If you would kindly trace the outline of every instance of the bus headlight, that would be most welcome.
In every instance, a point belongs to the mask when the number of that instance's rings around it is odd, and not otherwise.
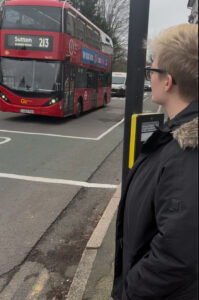
[[[51,99],[51,104],[55,104],[57,102],[56,99],[52,98],[54,99]]]
[[[50,106],[55,104],[59,102],[60,100],[60,98],[59,97],[55,97],[53,98],[43,105],[44,106]]]
[[[10,103],[11,103],[7,97],[1,92],[0,91],[0,96],[5,102]]]

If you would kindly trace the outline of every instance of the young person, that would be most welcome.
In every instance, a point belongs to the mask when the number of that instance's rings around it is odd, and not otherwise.
[[[198,124],[198,25],[184,24],[164,30],[151,44],[154,55],[154,61],[151,68],[146,68],[147,78],[151,80],[152,94],[152,101],[163,106],[169,117],[169,121],[161,128],[154,132],[145,144],[128,177],[119,207],[116,228],[116,241],[115,274],[112,297],[116,300],[197,300],[197,268],[198,202],[197,180]]]

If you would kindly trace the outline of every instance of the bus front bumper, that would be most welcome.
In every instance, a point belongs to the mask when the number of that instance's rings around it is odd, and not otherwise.
[[[0,98],[0,111],[6,112],[10,112],[28,114],[41,115],[59,117],[63,117],[63,102],[62,100],[55,104],[49,106],[43,107],[45,106],[33,106],[17,105],[5,102],[4,100]]]

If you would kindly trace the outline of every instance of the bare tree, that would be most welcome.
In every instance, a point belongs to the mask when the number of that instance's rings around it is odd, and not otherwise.
[[[6,0],[0,0],[0,27],[1,25],[2,17],[3,9],[5,1]]]
[[[114,54],[113,63],[114,63],[127,56],[128,33],[129,21],[129,0],[98,0],[98,10],[101,18],[105,20],[106,26],[107,26],[106,33],[112,38],[114,46]]]

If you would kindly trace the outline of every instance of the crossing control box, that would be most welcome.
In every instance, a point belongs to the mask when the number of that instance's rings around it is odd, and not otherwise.
[[[152,135],[154,131],[156,131],[157,127],[162,126],[164,122],[164,114],[155,113],[155,114],[146,113],[142,113],[140,114],[134,114],[132,115],[131,126],[130,147],[129,152],[129,166],[130,170],[133,167],[134,163],[138,156],[142,147],[143,143]]]

